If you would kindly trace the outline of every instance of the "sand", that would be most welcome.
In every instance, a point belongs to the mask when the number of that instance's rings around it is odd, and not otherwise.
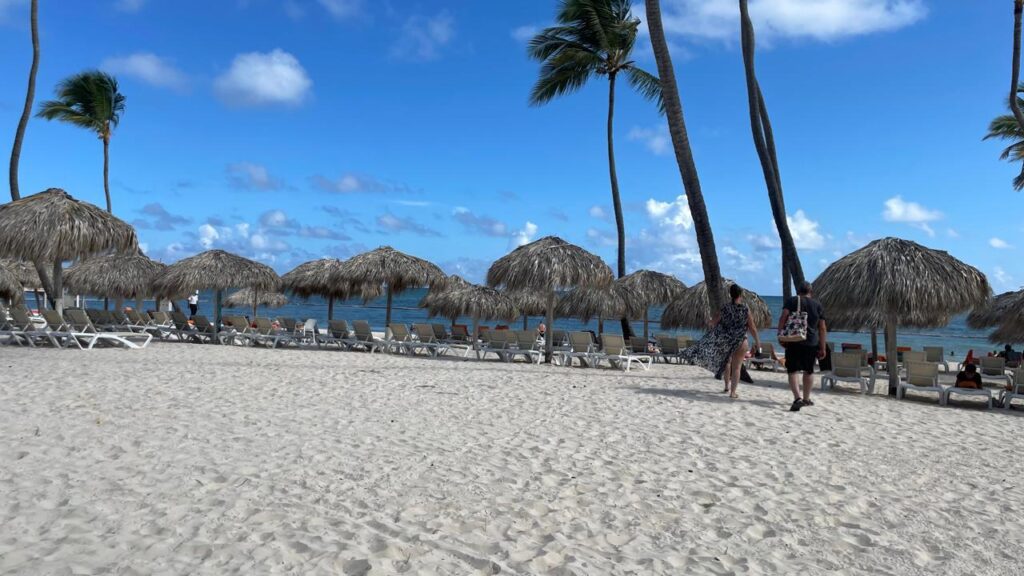
[[[989,411],[836,392],[820,395],[816,406],[791,414],[781,376],[757,375],[760,385],[741,387],[742,400],[730,402],[698,368],[658,365],[648,373],[422,359],[330,351],[253,349],[162,343],[143,351],[99,350],[88,352],[0,347],[0,573],[19,574],[946,574],[1008,575],[1024,572],[1024,411]]]

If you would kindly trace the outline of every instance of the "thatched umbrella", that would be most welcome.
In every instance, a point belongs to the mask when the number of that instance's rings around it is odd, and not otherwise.
[[[709,305],[707,290],[705,283],[701,282],[688,289],[666,306],[663,312],[660,324],[663,329],[684,328],[702,330],[707,329],[713,319]],[[743,288],[743,299],[750,311],[756,327],[760,329],[770,328],[772,320],[770,310],[765,302],[756,293]],[[728,290],[735,282],[729,279],[722,279],[723,301],[729,302]]]
[[[528,320],[529,316],[546,316],[546,312],[547,300],[545,295],[533,290],[506,290],[504,293],[515,303],[522,316],[524,330],[528,329]]]
[[[26,289],[33,291],[37,307],[42,310],[43,306],[40,295],[40,291],[43,286],[38,273],[35,267],[32,263],[19,259],[8,259],[0,258],[0,268],[5,269],[19,283],[23,290]]]
[[[337,278],[342,270],[343,261],[332,258],[324,258],[301,264],[281,277],[283,290],[302,298],[317,295],[328,299],[328,320],[333,320],[334,304],[336,299],[346,300],[356,294],[368,294],[372,292],[371,287],[355,286],[346,282],[338,282]]]
[[[76,200],[63,190],[53,188],[0,206],[0,257],[18,258],[34,262],[47,262],[53,265],[52,296],[59,313],[63,311],[63,262],[80,259],[108,252],[129,252],[137,250],[137,238],[133,227],[94,205]]]
[[[382,286],[387,296],[385,330],[391,322],[391,312],[393,296],[411,288],[417,288],[443,282],[446,277],[440,268],[425,260],[405,254],[388,246],[384,246],[356,256],[344,262],[341,268],[332,278],[339,284],[364,286],[363,299],[367,301],[378,296]]]
[[[268,308],[278,308],[284,306],[288,301],[287,297],[279,292],[263,291],[255,290],[252,288],[244,288],[234,292],[226,297],[223,302],[224,306],[231,308],[250,308],[254,319],[257,315],[258,306],[264,306]]]
[[[933,328],[947,325],[951,316],[987,304],[992,294],[985,275],[945,252],[927,248],[914,242],[895,238],[884,238],[873,242],[833,263],[813,283],[815,295],[825,308],[826,316],[844,315],[867,327],[886,327],[886,354],[890,363],[889,375],[890,391],[894,391],[899,381],[898,371],[893,368],[897,354],[896,330],[898,326]]]
[[[598,320],[598,334],[603,333],[603,321],[607,318],[623,318],[639,312],[639,308],[631,305],[628,295],[617,281],[612,284],[601,288],[589,287],[578,287],[567,292],[559,298],[556,308],[556,315],[560,317],[567,317],[579,319],[586,323],[596,316]]]
[[[473,284],[465,280],[461,276],[455,275],[449,275],[449,276],[431,286],[427,293],[423,297],[418,304],[419,307],[430,309],[434,301],[438,298],[443,296],[448,292],[474,286]],[[453,328],[457,320],[455,317],[451,318]]]
[[[139,301],[144,297],[153,295],[152,282],[167,266],[149,258],[140,252],[132,254],[111,254],[87,259],[72,266],[65,273],[65,284],[73,293],[86,294],[119,300],[132,299]]]
[[[990,300],[986,306],[973,310],[967,317],[967,325],[973,329],[986,329],[998,326],[1015,314],[1024,314],[1024,290],[1003,293]]]
[[[999,325],[989,336],[989,341],[995,344],[1011,344],[1024,342],[1024,322],[1020,321],[1011,321]]]
[[[15,302],[22,300],[24,290],[21,284],[15,275],[6,268],[0,266],[0,297]]]
[[[650,306],[667,305],[686,291],[686,286],[679,280],[673,276],[649,270],[639,270],[615,281],[622,287],[633,308],[641,310],[644,326],[643,335],[645,342],[649,337],[649,323],[648,315]]]
[[[610,268],[597,256],[558,237],[549,236],[519,247],[495,262],[488,271],[487,284],[493,287],[503,286],[508,290],[534,290],[547,295],[547,320],[546,361],[550,363],[553,347],[553,326],[556,304],[556,291],[583,286],[601,287],[611,285],[613,278]]]
[[[454,320],[461,316],[467,316],[472,318],[472,336],[475,348],[480,320],[498,320],[513,321],[520,315],[520,311],[513,301],[506,295],[492,288],[466,283],[465,285],[436,293],[425,305],[421,302],[428,310],[430,317],[439,316]]]
[[[197,290],[215,290],[214,321],[215,330],[219,330],[222,302],[222,291],[232,288],[251,288],[258,291],[272,292],[279,289],[280,279],[273,269],[266,265],[220,250],[211,250],[183,259],[168,267],[155,279],[153,286],[155,293],[159,296],[171,297]]]

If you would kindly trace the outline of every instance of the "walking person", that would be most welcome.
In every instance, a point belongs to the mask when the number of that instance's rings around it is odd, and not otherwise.
[[[713,321],[711,328],[699,342],[681,352],[682,359],[713,372],[716,379],[724,377],[725,385],[723,392],[728,392],[733,399],[738,398],[737,387],[748,346],[747,332],[753,336],[756,349],[761,347],[758,332],[749,309],[743,302],[743,288],[733,283],[729,288],[730,302],[724,305]]]
[[[827,333],[824,310],[820,303],[814,299],[812,287],[809,282],[804,282],[798,289],[797,296],[790,298],[784,305],[777,330],[781,336],[791,316],[798,313],[806,314],[806,337],[800,342],[780,342],[786,349],[785,361],[790,388],[794,398],[790,410],[795,412],[806,406],[814,406],[810,396],[813,380],[814,367],[816,360],[825,358],[827,346]],[[802,397],[800,387],[802,374]]]
[[[190,312],[190,316],[195,317],[198,312],[199,296],[199,292],[197,289],[193,294],[188,297],[188,304]]]

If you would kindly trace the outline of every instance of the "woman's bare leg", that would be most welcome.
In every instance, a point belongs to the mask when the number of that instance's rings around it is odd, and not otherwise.
[[[722,377],[724,384],[723,394],[729,392],[730,388],[730,380],[732,373],[731,360],[731,356],[729,361],[728,361],[723,372]]]
[[[730,396],[734,398],[738,397],[736,392],[745,356],[748,349],[748,343],[745,338],[733,353],[729,362],[731,371]]]

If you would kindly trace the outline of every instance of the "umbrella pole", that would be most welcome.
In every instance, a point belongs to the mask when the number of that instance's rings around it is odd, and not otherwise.
[[[545,363],[549,364],[552,362],[553,348],[553,328],[555,303],[555,294],[554,289],[550,289],[548,297],[548,302],[546,314],[547,323],[545,337]]]
[[[878,337],[876,328],[872,328],[871,333],[871,348],[873,361],[877,362],[878,358]]]
[[[645,345],[649,340],[649,323],[648,312],[647,308],[644,308],[643,323],[644,328],[643,330],[643,334]]]
[[[214,339],[217,340],[220,327],[222,299],[222,291],[219,289],[215,291],[214,318]]]
[[[598,336],[604,335],[603,334],[604,324],[604,320],[602,316],[598,315]]]
[[[37,310],[41,311],[45,309],[41,301],[40,293],[38,289],[34,290],[33,291],[36,304]]]
[[[388,284],[386,288],[387,295],[386,306],[385,333],[387,337],[390,328],[391,318],[392,296],[391,284]]]
[[[62,264],[60,260],[54,262],[53,271],[53,278],[52,282],[53,286],[53,293],[51,297],[54,303],[55,309],[59,314],[63,315],[63,296],[62,273]]]
[[[528,317],[525,313],[523,316],[523,330],[526,331],[528,330]]]
[[[887,367],[889,378],[889,391],[890,395],[895,393],[899,384],[899,371],[897,353],[897,348],[896,327],[897,321],[894,313],[887,316],[885,331],[885,338],[887,362]]]
[[[329,322],[333,320],[334,308],[334,297],[330,296],[328,299],[328,320]]]

